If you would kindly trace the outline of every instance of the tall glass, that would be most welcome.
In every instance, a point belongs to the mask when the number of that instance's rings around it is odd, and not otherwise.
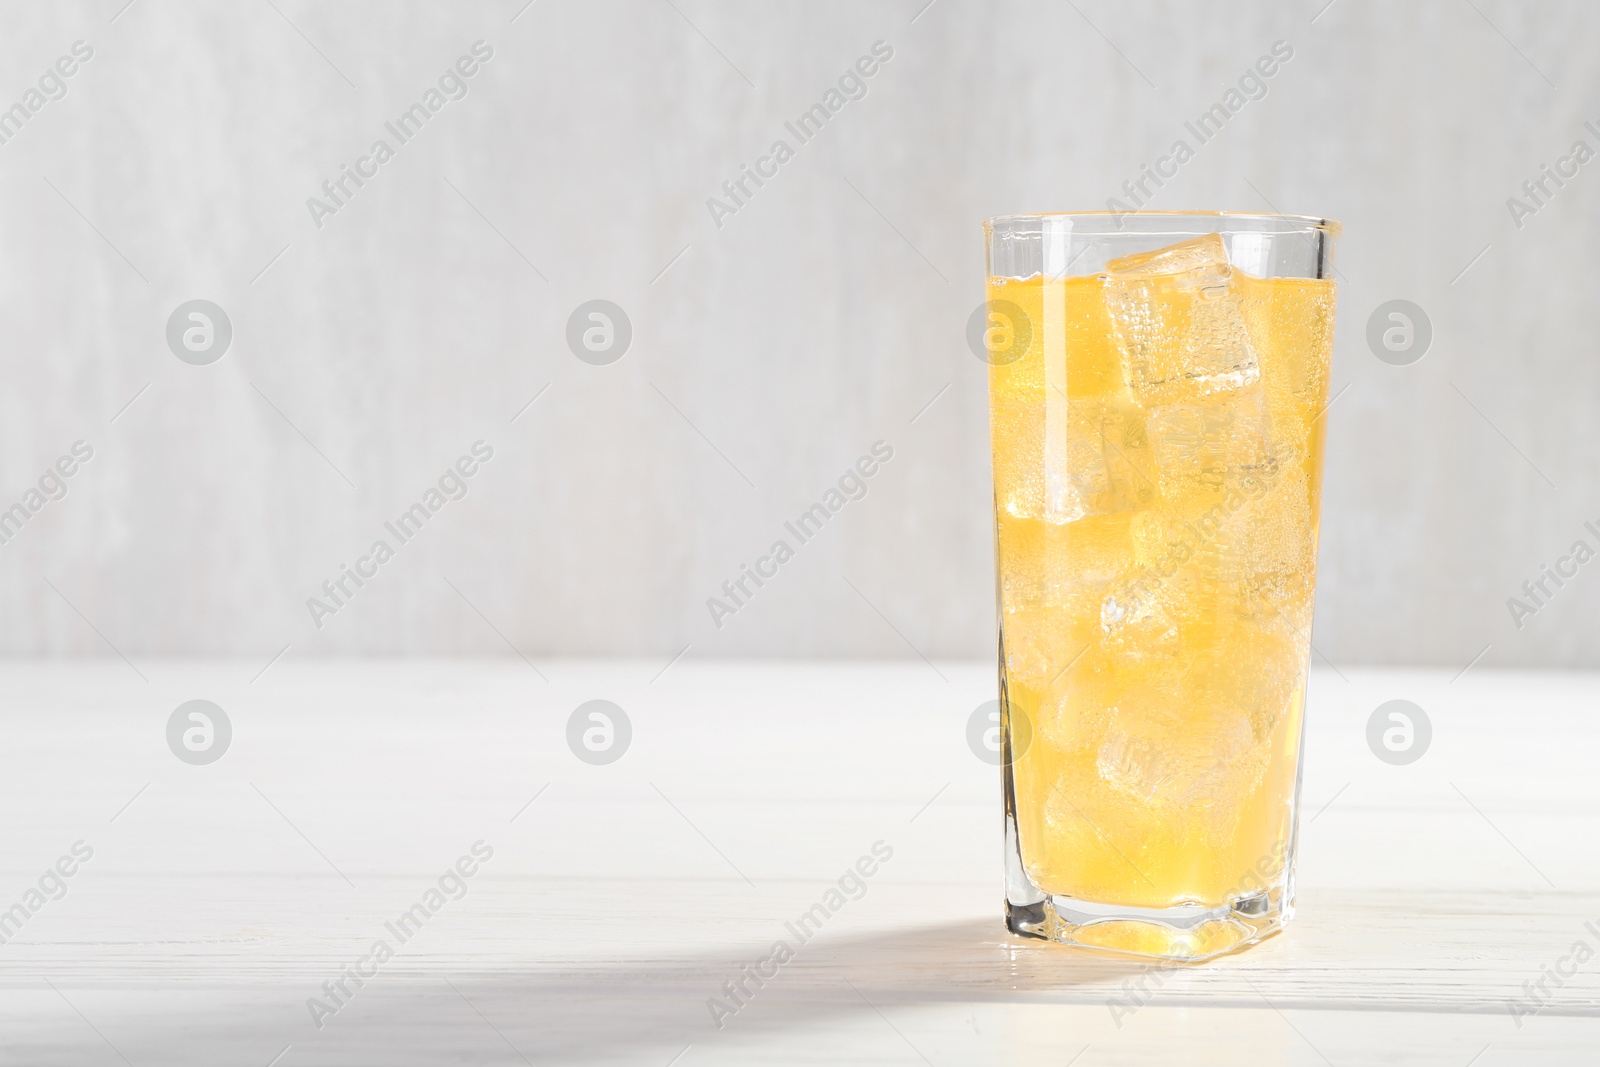
[[[1291,917],[1303,711],[1313,603],[1323,445],[1335,301],[1330,259],[1338,224],[1311,217],[1212,213],[1091,213],[1000,217],[987,220],[988,352],[996,525],[1008,927],[1017,934],[1185,961],[1208,958],[1266,937]]]

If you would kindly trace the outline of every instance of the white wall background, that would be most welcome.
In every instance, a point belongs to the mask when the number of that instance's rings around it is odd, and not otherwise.
[[[1343,219],[1341,303],[1328,462],[1316,647],[1335,663],[1394,662],[1511,664],[1600,665],[1600,563],[1587,567],[1519,632],[1504,601],[1600,518],[1600,368],[1594,327],[1600,162],[1591,163],[1519,230],[1505,199],[1580,138],[1600,150],[1600,7],[1578,2],[1100,3],[715,3],[703,0],[433,3],[103,1],[0,5],[0,106],[16,100],[78,39],[95,55],[0,151],[0,507],[14,502],[79,438],[95,456],[0,552],[0,652],[29,654],[330,653],[567,653],[987,656],[993,637],[984,368],[966,349],[962,328],[981,296],[980,218],[995,213],[1099,207],[1279,39],[1295,57],[1151,205],[1304,212]],[[462,502],[449,505],[321,630],[304,603],[479,438],[496,450]],[[714,628],[704,602],[880,438],[895,458],[746,608]],[[319,231],[304,203],[479,38],[495,49],[463,100],[450,103]],[[719,230],[704,203],[881,38],[895,54],[854,101]],[[1417,301],[1434,323],[1432,350],[1409,368],[1380,364],[1363,339],[1372,309],[1392,297]],[[593,297],[620,303],[635,328],[626,358],[605,368],[580,363],[563,341],[568,314]],[[163,339],[168,314],[193,297],[217,301],[233,320],[232,349],[210,367],[180,363]]]

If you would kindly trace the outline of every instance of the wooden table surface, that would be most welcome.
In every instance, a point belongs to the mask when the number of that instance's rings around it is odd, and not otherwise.
[[[258,676],[260,663],[92,662],[0,666],[7,736],[1,749],[0,1062],[31,1065],[668,1064],[1412,1064],[1483,1067],[1600,1062],[1600,860],[1596,859],[1600,677],[1578,674],[1318,670],[1312,679],[1297,917],[1283,936],[1203,966],[1168,971],[1009,936],[1000,921],[999,775],[967,746],[967,720],[995,688],[988,664],[572,661],[297,662],[288,658]],[[1399,697],[1427,710],[1433,741],[1416,763],[1392,767],[1368,750],[1366,724],[1377,705]],[[233,727],[226,754],[209,766],[184,763],[167,746],[168,717],[190,699],[214,700]],[[592,698],[624,708],[633,737],[615,763],[588,765],[567,746],[568,716]],[[832,915],[803,945],[785,926],[820,902]],[[878,846],[871,877],[840,879]],[[793,945],[792,959],[761,964],[779,938]]]

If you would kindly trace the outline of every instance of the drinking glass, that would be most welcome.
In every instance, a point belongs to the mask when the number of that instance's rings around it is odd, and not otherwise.
[[[1335,296],[1331,259],[1338,223],[1305,216],[1137,212],[1005,216],[987,220],[987,332],[995,509],[1007,923],[1018,934],[1156,957],[1197,961],[1252,943],[1282,927],[1292,914],[1295,840]]]

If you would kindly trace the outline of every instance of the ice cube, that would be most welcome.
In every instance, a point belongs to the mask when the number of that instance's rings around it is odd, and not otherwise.
[[[1006,608],[1002,616],[1001,631],[1008,683],[1040,692],[1049,687],[1051,681],[1081,648],[1081,643],[1075,647],[1071,615],[1041,600]]]
[[[1101,457],[1106,469],[1108,496],[1101,503],[1106,512],[1123,512],[1142,506],[1154,497],[1157,486],[1153,477],[1154,467],[1143,413],[1131,403],[1120,401],[1101,401]]]
[[[1036,716],[1035,730],[1037,739],[1057,751],[1058,759],[1072,754],[1092,761],[1114,704],[1114,695],[1107,672],[1096,672],[1088,660],[1093,656],[1092,652],[1075,662],[1066,659],[1056,665],[1055,676],[1041,696]]]
[[[1029,523],[1031,541],[1002,531],[1002,626],[1008,675],[1015,682],[1041,692],[1058,680],[1064,669],[1101,640],[1098,630],[1100,603],[1108,586],[1131,566],[1131,551],[1126,514],[1089,517],[1070,524]]]
[[[1125,511],[1090,516],[1065,524],[1014,519],[1002,513],[998,534],[1002,603],[1009,611],[1032,603],[1068,608],[1075,617],[1086,614],[1078,605],[1086,597],[1093,598],[1087,614],[1098,615],[1098,600],[1106,585],[1133,565],[1129,520],[1136,513]]]
[[[1064,423],[1052,433],[1044,429],[1045,410],[1038,409],[1038,427],[1015,427],[994,434],[995,478],[1000,507],[1015,518],[1042,519],[1056,524],[1069,523],[1083,518],[1131,510],[1154,495],[1153,470],[1142,415],[1127,401],[1099,397],[1065,399],[1053,407]]]
[[[1261,470],[1216,494],[1192,494],[1175,508],[1173,523],[1182,522],[1176,539],[1185,547],[1186,569],[1201,586],[1228,600],[1225,610],[1241,617],[1271,617],[1302,602],[1309,605],[1311,577],[1315,566],[1315,536],[1309,490],[1302,467],[1296,464],[1281,464]],[[1216,610],[1224,610],[1220,599]]]
[[[1231,267],[1221,235],[1211,234],[1155,251],[1109,261],[1103,282],[1107,305],[1124,362],[1125,375],[1135,400],[1143,406],[1174,404],[1255,384],[1261,379],[1257,359],[1251,345]]]
[[[1044,414],[1042,399],[1018,389],[1011,394],[995,396],[992,401],[991,424],[994,486],[997,508],[1013,518],[1038,519],[1044,516],[1043,426]]]
[[[1105,510],[1101,505],[1110,494],[1111,486],[1103,436],[1104,411],[1100,402],[1093,400],[1067,400],[1063,406],[1067,417],[1063,444],[1065,462],[1051,465],[1047,472],[1051,476],[1047,488],[1047,517],[1055,523],[1068,523]]]
[[[1152,495],[1154,486],[1144,469],[1151,467],[1143,423],[1139,413],[1124,402],[1099,398],[1069,399],[1065,404],[1064,463],[1048,465],[1046,516],[1051,522],[1068,523],[1091,516],[1130,511]]]
[[[1074,753],[1064,758],[1043,806],[1045,821],[1064,856],[1099,857],[1120,875],[1137,880],[1150,868],[1139,852],[1164,836],[1170,841],[1173,829],[1164,817],[1165,813],[1110,786],[1099,774],[1093,749],[1083,754]]]
[[[1183,651],[1183,631],[1174,608],[1181,590],[1154,574],[1135,574],[1114,583],[1100,604],[1101,649],[1112,664],[1121,669],[1137,671],[1151,680],[1171,680],[1181,675],[1186,667]]]
[[[1158,484],[1164,499],[1177,503],[1196,493],[1215,493],[1228,489],[1258,493],[1265,479],[1273,475],[1278,459],[1264,392],[1258,385],[1230,393],[1218,394],[1193,402],[1156,407],[1149,412],[1146,424]]]
[[[1190,687],[1140,687],[1125,693],[1112,714],[1095,762],[1101,779],[1119,792],[1154,806],[1214,812],[1223,819],[1230,817],[1254,788],[1265,766],[1266,752],[1257,741],[1250,717],[1216,694]]]
[[[1046,576],[1052,595],[1058,602],[1067,603],[1081,593],[1093,593],[1097,599],[1107,585],[1128,569],[1133,561],[1130,529],[1131,511],[1119,511],[1084,518],[1058,527],[1046,526]]]
[[[1262,475],[1260,491],[1229,508],[1230,499],[1225,497],[1214,545],[1214,563],[1218,577],[1233,582],[1277,576],[1309,576],[1315,569],[1315,543],[1309,487],[1302,466],[1288,463]]]
[[[1194,652],[1187,684],[1217,694],[1248,716],[1257,742],[1266,742],[1290,709],[1304,681],[1307,647],[1297,622],[1274,616],[1253,619],[1235,618],[1219,621],[1213,641]]]

